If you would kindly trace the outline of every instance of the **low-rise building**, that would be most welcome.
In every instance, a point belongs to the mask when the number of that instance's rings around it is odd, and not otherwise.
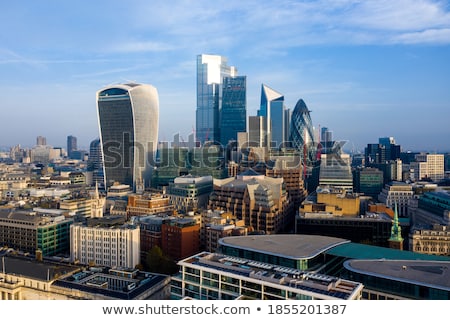
[[[433,226],[421,228],[416,225],[409,235],[409,250],[416,252],[437,255],[445,255],[450,256],[450,229],[448,226],[440,225],[433,225]]]
[[[55,214],[50,212],[43,213],[30,210],[17,210],[12,208],[0,210],[0,245],[5,246],[33,254],[38,250],[45,256],[49,256],[61,254],[68,254],[70,246],[70,227],[74,221],[59,212]]]
[[[173,182],[170,182],[167,191],[170,201],[175,207],[176,210],[181,213],[186,213],[188,212],[206,208],[209,200],[209,196],[213,189],[213,177],[211,176],[196,177],[191,175],[188,175],[175,178]]]
[[[8,255],[0,258],[0,300],[161,300],[168,299],[170,295],[170,277],[165,275],[143,272],[136,269],[87,267],[59,262],[37,260],[32,257],[23,257],[15,255]]]

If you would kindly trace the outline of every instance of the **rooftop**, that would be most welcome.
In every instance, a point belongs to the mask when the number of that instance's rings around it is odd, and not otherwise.
[[[321,299],[353,299],[363,287],[360,283],[346,280],[331,276],[309,272],[305,272],[295,269],[234,257],[213,253],[204,252],[180,261],[180,264],[192,264],[203,268],[207,268],[226,273],[231,273],[237,276],[246,277],[261,281],[264,281],[293,289],[305,291]]]
[[[243,249],[250,250],[266,254],[274,255],[298,260],[303,259],[310,259],[334,247],[351,242],[348,240],[340,238],[312,235],[288,234],[277,234],[273,235],[263,235],[241,236],[223,238],[219,240],[219,245],[225,245]]]
[[[382,247],[349,242],[329,249],[326,253],[332,255],[344,257],[352,259],[374,259],[405,260],[415,260],[438,261],[450,261],[450,256],[438,256],[418,253],[410,251],[405,251]]]
[[[344,263],[344,265],[347,269],[358,273],[365,274],[392,280],[396,280],[418,285],[424,285],[443,290],[450,291],[450,261],[422,261],[400,260],[387,260],[381,259],[379,260],[349,260]]]
[[[138,296],[159,286],[167,280],[169,276],[138,271],[139,270],[122,270],[94,267],[92,267],[58,280],[53,285],[57,286],[102,295],[116,299],[127,300],[136,299]]]
[[[73,273],[80,269],[79,267],[49,262],[47,261],[38,261],[34,258],[30,257],[14,256],[9,255],[1,257],[0,262],[0,270],[3,274],[3,270],[7,274],[11,274],[44,281],[50,281],[55,280],[65,275]]]

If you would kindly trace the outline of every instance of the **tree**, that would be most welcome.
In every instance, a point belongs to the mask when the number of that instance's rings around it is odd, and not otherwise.
[[[155,246],[147,253],[146,260],[146,270],[150,272],[170,275],[174,274],[178,272],[178,267],[175,261],[165,256],[159,246]]]

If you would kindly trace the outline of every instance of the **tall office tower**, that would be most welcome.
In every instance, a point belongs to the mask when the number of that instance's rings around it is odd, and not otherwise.
[[[234,77],[224,77],[223,79],[222,108],[220,114],[220,142],[223,146],[227,146],[230,141],[237,141],[237,133],[246,131],[246,86],[246,76],[238,76]]]
[[[269,144],[269,147],[273,147],[278,148],[282,143],[286,142],[288,137],[285,137],[285,126],[286,122],[285,119],[286,115],[285,111],[286,109],[284,103],[284,96],[280,93],[272,89],[266,85],[262,84],[261,93],[261,97],[260,108],[257,113],[258,116],[266,117],[267,125],[267,140]]]
[[[288,108],[285,108],[284,125],[284,138],[288,145],[289,147],[290,143],[289,141],[290,133],[290,126],[292,114],[292,110]]]
[[[384,146],[385,152],[385,159],[388,161],[392,160],[396,160],[400,158],[400,149],[401,149],[399,145],[396,145],[395,139],[392,137],[381,137],[383,138],[379,138],[379,145]]]
[[[98,138],[90,142],[90,146],[87,167],[87,171],[92,172],[93,178],[93,184],[101,185],[100,187],[104,188],[104,179],[103,160],[100,139]]]
[[[47,137],[39,136],[36,139],[36,145],[40,146],[44,146],[47,145],[46,138]]]
[[[100,136],[103,157],[105,181],[105,187],[110,186],[115,183],[126,184],[136,188],[136,183],[142,178],[147,185],[151,180],[151,169],[154,165],[154,158],[157,147],[159,118],[159,99],[157,89],[147,84],[127,83],[105,87],[97,92],[96,97]]]
[[[233,66],[228,66],[226,57],[216,55],[212,55],[202,54],[197,56],[197,98],[196,121],[196,130],[197,140],[202,144],[206,141],[220,141],[220,112],[222,105],[222,86],[224,77],[233,77],[237,76],[237,69]]]
[[[71,135],[67,137],[67,153],[69,158],[72,159],[73,155],[73,151],[76,151],[77,149],[77,138],[74,136]]]
[[[266,147],[268,143],[267,138],[267,122],[266,117],[258,116],[249,116],[248,142],[248,146],[253,147]]]
[[[290,135],[289,140],[294,148],[298,149],[302,155],[302,163],[308,164],[316,160],[316,150],[314,136],[314,130],[312,122],[309,111],[303,99],[299,99],[293,111],[291,119],[290,131]]]
[[[320,131],[320,137],[321,153],[324,154],[331,152],[334,142],[332,138],[332,131],[331,131],[326,127],[322,127]]]

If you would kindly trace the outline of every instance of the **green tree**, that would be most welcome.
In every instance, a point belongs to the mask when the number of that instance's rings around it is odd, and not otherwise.
[[[160,247],[154,246],[148,253],[146,257],[145,266],[147,271],[155,273],[165,274],[170,275],[174,274],[178,272],[178,267],[175,261],[165,256],[164,255]]]

